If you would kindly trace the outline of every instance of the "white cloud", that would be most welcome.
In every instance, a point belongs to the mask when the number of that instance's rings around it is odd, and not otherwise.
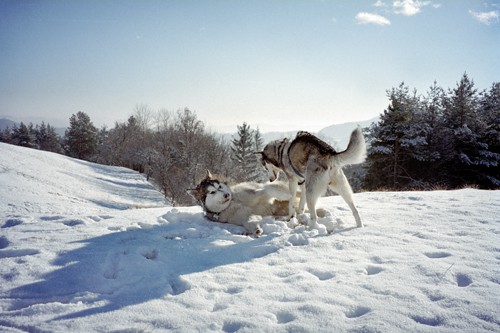
[[[386,7],[387,5],[384,1],[378,0],[372,5],[375,7]]]
[[[363,12],[361,12],[357,14],[355,18],[356,20],[359,24],[374,24],[383,26],[391,24],[389,20],[383,16],[371,13]]]
[[[440,5],[433,4],[431,1],[426,1],[402,0],[400,1],[393,1],[393,9],[395,14],[401,14],[407,16],[412,16],[417,14],[421,12],[421,8],[428,6],[431,6],[438,9]]]
[[[481,12],[477,12],[470,10],[469,11],[469,12],[475,19],[484,24],[489,25],[492,23],[500,21],[499,20],[499,12],[497,11]]]

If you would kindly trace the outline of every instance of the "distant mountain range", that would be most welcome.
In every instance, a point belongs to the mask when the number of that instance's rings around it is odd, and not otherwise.
[[[1,118],[3,119],[0,119],[0,130],[3,130],[7,128],[8,127],[13,128],[16,123],[13,121],[5,118]]]
[[[344,150],[347,146],[351,132],[358,126],[362,128],[369,127],[374,122],[379,122],[379,116],[371,119],[363,121],[343,123],[344,124],[336,124],[328,126],[313,134],[316,135],[339,151]],[[297,131],[289,131],[287,132],[271,132],[263,133],[262,135],[264,143],[275,140],[281,139],[286,137],[291,138],[295,137]],[[235,134],[229,134],[230,137]]]

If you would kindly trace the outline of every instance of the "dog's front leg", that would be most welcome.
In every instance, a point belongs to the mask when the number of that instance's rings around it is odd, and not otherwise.
[[[289,201],[289,213],[288,218],[290,219],[295,216],[295,201],[297,189],[297,184],[298,186],[297,180],[293,177],[289,177],[289,190],[291,197]]]
[[[263,231],[260,225],[262,218],[261,216],[252,214],[252,209],[249,207],[237,202],[233,202],[232,207],[231,205],[232,212],[230,212],[230,218],[226,221],[232,224],[241,226],[245,228],[248,234],[253,235],[257,237],[261,235]]]
[[[319,197],[323,195],[327,189],[329,176],[323,165],[319,164],[314,159],[310,159],[307,164],[305,188],[306,192],[306,199],[311,218],[310,223],[310,227],[316,227],[317,223],[316,204]]]
[[[299,204],[299,209],[298,214],[303,214],[304,212],[306,200],[306,194],[305,181],[300,185],[301,189],[301,194]]]

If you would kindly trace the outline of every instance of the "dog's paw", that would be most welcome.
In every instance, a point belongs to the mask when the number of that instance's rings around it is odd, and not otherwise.
[[[308,225],[310,221],[309,217],[305,214],[300,214],[302,215],[298,215],[297,218],[298,223],[302,225]]]
[[[298,225],[299,225],[299,223],[297,219],[295,218],[291,218],[291,219],[287,221],[289,222],[287,224],[288,228],[293,229]]]
[[[308,220],[307,225],[309,227],[313,229],[315,229],[319,227],[319,225],[317,221],[317,219],[312,219],[312,218]]]

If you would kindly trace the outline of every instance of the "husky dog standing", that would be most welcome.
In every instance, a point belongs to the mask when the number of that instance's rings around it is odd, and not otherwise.
[[[240,183],[233,186],[229,186],[225,183],[213,178],[210,172],[207,169],[207,175],[195,189],[188,190],[188,192],[202,207],[208,219],[216,222],[227,223],[243,226],[248,232],[257,236],[262,233],[259,223],[262,216],[288,216],[288,200],[290,196],[289,190],[285,183],[281,182],[275,182],[262,184],[251,182]]]
[[[282,170],[289,179],[289,189],[291,197],[295,197],[298,184],[302,188],[299,206],[299,213],[303,213],[306,200],[310,212],[312,223],[316,224],[317,217],[315,208],[318,198],[324,194],[328,187],[343,197],[352,211],[358,227],[363,226],[360,216],[353,202],[353,195],[352,190],[342,169],[345,165],[362,163],[366,156],[366,149],[365,140],[359,127],[351,133],[347,149],[341,152],[336,152],[334,148],[310,133],[303,131],[298,132],[294,140],[283,139],[274,141],[267,144],[261,153],[261,162],[268,172],[270,181],[274,181]],[[289,200],[289,218],[295,215],[294,201]]]

